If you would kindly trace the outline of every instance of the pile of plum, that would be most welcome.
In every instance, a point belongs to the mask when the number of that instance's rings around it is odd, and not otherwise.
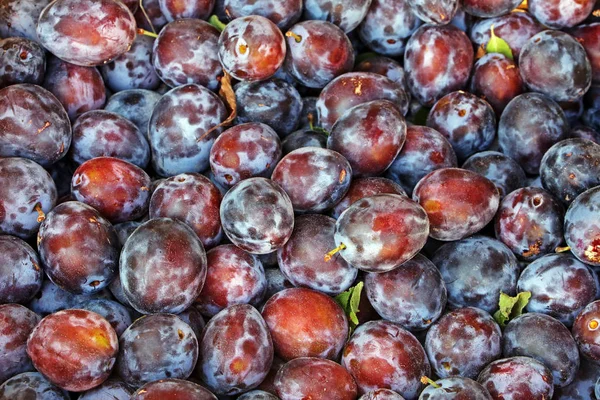
[[[591,400],[600,398],[600,2],[589,0],[332,0],[0,0],[0,400]]]

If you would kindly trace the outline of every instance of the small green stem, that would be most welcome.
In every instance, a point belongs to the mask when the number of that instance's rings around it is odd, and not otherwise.
[[[421,383],[430,385],[434,387],[435,388],[441,388],[441,386],[428,377],[426,376],[422,376],[420,380],[421,380]]]
[[[212,15],[209,19],[208,22],[217,29],[221,32],[224,30],[227,25],[221,21],[219,19],[216,15]]]
[[[158,36],[156,33],[150,32],[146,30],[139,28],[137,31],[138,34],[148,36],[154,38],[158,38]]]

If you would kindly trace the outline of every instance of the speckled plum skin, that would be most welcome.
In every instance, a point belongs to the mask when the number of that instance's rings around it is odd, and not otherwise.
[[[354,68],[354,71],[361,72],[370,72],[382,75],[403,86],[406,91],[405,74],[402,64],[397,61],[387,57],[381,56],[374,56],[366,59],[357,64]]]
[[[413,331],[418,331],[426,329],[440,317],[446,304],[447,292],[442,277],[434,264],[422,255],[418,254],[410,260],[403,263],[401,267],[389,272],[379,273],[368,273],[365,277],[365,288],[369,301],[378,314],[387,320],[398,323],[406,329]]]
[[[293,132],[296,128],[300,120],[302,107],[302,99],[300,95],[293,85],[282,80],[273,78],[266,81],[256,82],[243,82],[235,86],[235,93],[238,110],[237,119],[237,123],[255,122],[259,123],[263,123],[271,127],[283,138]]]
[[[371,0],[304,0],[304,14],[302,19],[307,20],[315,20],[327,21],[340,27],[344,32],[348,33],[358,26],[365,17],[371,5]]]
[[[42,316],[46,316],[55,312],[69,308],[74,308],[82,302],[92,299],[112,299],[111,292],[105,289],[91,295],[78,295],[65,291],[59,287],[50,280],[47,279],[43,281],[41,289],[27,305],[29,309]]]
[[[316,400],[325,400],[329,399],[346,400],[354,400],[357,396],[357,386],[352,377],[342,366],[332,361],[318,358],[302,357],[290,361],[281,367],[275,379],[275,385],[277,393],[281,399],[300,399],[308,398]]]
[[[358,400],[405,400],[401,395],[389,389],[376,389],[364,394]]]
[[[449,24],[457,13],[459,6],[458,0],[407,0],[416,16],[427,24],[435,26],[443,26]]]
[[[519,279],[518,286],[518,292],[529,291],[532,295],[526,307],[528,312],[537,312],[547,314],[555,318],[568,327],[572,325],[575,318],[585,306],[596,299],[600,294],[596,273],[588,266],[569,254],[549,254],[532,262],[523,271]]]
[[[311,130],[308,128],[302,128],[294,132],[284,138],[281,142],[283,155],[286,155],[293,151],[303,147],[311,147],[326,148],[327,136],[322,132],[318,132]]]
[[[215,185],[211,183],[209,179],[199,174],[191,173],[189,174],[181,174],[168,178],[159,184],[154,191],[150,200],[149,209],[149,218],[172,218],[183,222],[193,229],[205,248],[210,248],[215,246],[222,240],[223,234],[219,212],[221,200],[221,194]]]
[[[0,158],[0,234],[9,234],[23,239],[27,239],[34,235],[38,229],[42,220],[36,209],[37,205],[45,213],[51,212],[57,200],[56,187],[50,175],[38,164],[28,159],[14,157]]]
[[[8,38],[13,37],[24,37],[34,41],[38,41],[36,29],[40,13],[50,2],[50,0],[44,0],[40,1],[34,0],[3,0],[0,3],[0,37]]]
[[[106,86],[115,92],[131,89],[147,89],[152,90],[157,88],[160,84],[160,80],[151,62],[154,41],[153,38],[143,35],[137,35],[130,49],[125,53],[117,57],[110,63],[102,65],[100,69],[102,75]]]
[[[378,320],[359,325],[347,343],[343,352],[341,363],[352,375],[358,386],[358,393],[363,394],[378,388],[388,388],[398,393],[407,400],[416,400],[423,387],[420,381],[421,376],[429,376],[431,371],[427,356],[419,341],[409,332],[397,324],[388,321]]]
[[[125,383],[137,389],[144,384],[166,378],[187,379],[191,374],[198,358],[198,341],[191,327],[180,319],[176,315],[159,313],[145,316],[138,319],[126,329],[119,339],[119,351],[115,370]]]
[[[520,356],[502,359],[492,362],[481,372],[477,380],[480,384],[484,386],[491,395],[493,400],[548,399],[552,398],[554,391],[552,372],[542,363],[530,357],[521,357]]]
[[[580,195],[572,202],[565,215],[564,226],[565,239],[567,244],[571,248],[571,252],[581,261],[589,265],[600,266],[600,223],[598,223],[597,215],[600,210],[600,187],[596,187],[588,190]]]
[[[490,1],[472,0],[465,0],[460,4],[465,12],[476,17],[487,18],[497,17],[505,15],[509,13],[520,5],[522,3],[518,0],[494,0]]]
[[[286,51],[284,36],[276,25],[267,18],[256,15],[238,18],[229,23],[220,35],[218,43],[218,55],[224,70],[237,79],[243,81],[258,81],[268,79],[274,75],[284,62]]]
[[[102,0],[98,1],[86,0],[59,0],[53,2],[41,12],[37,27],[37,34],[42,45],[52,53],[63,60],[70,63],[83,66],[96,66],[109,62],[127,51],[134,41],[136,34],[136,23],[132,13],[122,2],[113,0]]]
[[[483,151],[474,154],[465,161],[461,168],[475,172],[491,180],[496,186],[502,198],[515,190],[526,186],[526,175],[522,168],[511,158],[497,151]]]
[[[0,304],[5,303],[23,303],[32,299],[42,287],[43,274],[37,253],[24,241],[16,237],[8,235],[0,235]]]
[[[206,255],[202,244],[193,230],[182,222],[169,218],[156,218],[144,223],[130,236],[122,250],[120,260],[120,277],[125,295],[132,307],[141,313],[146,314],[161,312],[178,313],[189,307],[198,296],[203,287],[206,275]]]
[[[528,5],[529,12],[541,23],[553,29],[559,29],[573,27],[584,21],[591,13],[594,9],[595,2],[592,0],[574,1],[576,0],[550,0],[546,1],[532,0]]]
[[[452,146],[459,160],[464,160],[475,153],[488,149],[494,140],[496,131],[496,120],[494,110],[486,101],[470,93],[458,90],[443,97],[435,103],[427,118],[427,125],[443,134]]]
[[[258,311],[250,305],[244,304],[238,304],[225,309],[213,317],[207,324],[200,342],[199,358],[195,373],[196,377],[200,378],[209,389],[218,394],[236,395],[257,387],[266,377],[273,361],[273,344],[268,327]]]
[[[0,383],[4,382],[15,375],[30,371],[34,371],[34,368],[26,350],[28,337],[32,331],[42,318],[38,315],[20,304],[2,304],[0,308]],[[0,393],[0,399],[4,398]]]
[[[120,245],[115,231],[109,221],[102,217],[100,213],[90,206],[76,201],[70,201],[59,205],[50,212],[40,226],[37,239],[40,258],[45,271],[49,278],[62,289],[75,294],[90,294],[95,293],[107,287],[117,272]]]
[[[498,299],[501,292],[512,296],[516,295],[517,281],[520,273],[520,269],[517,259],[507,247],[497,240],[484,236],[477,235],[457,241],[445,244],[435,252],[432,260],[439,270],[448,290],[448,305],[453,308],[466,307],[475,307],[491,313],[498,309]]]
[[[103,110],[96,110],[87,112],[78,118],[73,125],[73,141],[69,153],[70,157],[77,165],[97,157],[115,157],[145,169],[150,160],[150,147],[145,137],[134,124],[125,118],[115,113]]]
[[[224,244],[216,247],[207,252],[207,273],[205,283],[201,292],[197,299],[195,304],[204,316],[211,317],[228,307],[238,304],[249,304],[256,307],[260,304],[266,294],[267,282],[263,266],[257,256],[250,254],[231,244]]]
[[[352,169],[352,173],[354,177],[380,175],[390,166],[399,153],[406,139],[406,123],[403,116],[393,103],[387,100],[377,100],[360,104],[346,111],[333,126],[327,142],[327,147],[343,155],[348,161]]]
[[[149,140],[152,152],[152,165],[159,175],[167,177],[182,173],[201,172],[207,169],[209,165],[209,151],[221,130],[218,129],[205,136],[208,130],[216,126],[226,118],[226,109],[220,98],[215,94],[202,86],[195,84],[188,84],[171,90],[167,93],[157,102],[149,122]]]
[[[288,36],[286,40],[288,48],[285,61],[284,68],[291,76],[305,86],[313,88],[323,88],[334,78],[344,73],[350,72],[354,64],[354,54],[351,42],[343,31],[338,27],[330,22],[315,20],[309,20],[298,23],[290,28],[290,32],[298,36]]]
[[[69,400],[70,398],[67,392],[57,387],[47,380],[43,375],[38,372],[26,372],[13,377],[0,386],[0,399],[5,400],[18,400],[32,398],[29,396],[37,396],[33,398],[42,398],[45,400]]]
[[[348,321],[341,307],[330,297],[320,292],[305,288],[289,288],[281,291],[272,296],[263,307],[262,316],[269,327],[276,355],[286,361],[301,357],[316,357],[330,359],[337,359],[348,336]]]
[[[109,157],[98,157],[87,161],[80,165],[73,174],[71,186],[73,197],[77,200],[93,207],[112,223],[116,223],[134,220],[141,217],[147,213],[150,196],[151,179],[144,170],[132,164],[117,158]]]
[[[214,7],[215,0],[187,0],[183,1],[175,0],[158,0],[158,5],[163,15],[169,22],[182,19],[195,19],[204,20],[209,18]]]
[[[594,363],[598,363],[600,360],[600,333],[598,330],[598,323],[600,323],[600,301],[594,301],[587,305],[576,318],[572,329],[572,333],[582,355],[586,357]]]
[[[520,73],[524,83],[530,90],[541,93],[557,101],[574,101],[580,99],[591,86],[592,78],[592,70],[590,62],[583,47],[575,38],[564,32],[552,30],[548,30],[537,34],[529,39],[522,48],[519,60]]]
[[[381,194],[361,199],[354,203],[340,215],[336,223],[336,228],[334,238],[336,247],[343,243],[345,247],[339,253],[347,262],[356,268],[368,272],[384,272],[391,271],[410,259],[419,252],[426,242],[429,231],[429,222],[425,211],[417,204],[404,196],[393,194]]]
[[[250,2],[243,0],[217,0],[217,3],[221,2],[226,13],[232,19],[253,15],[259,15],[267,18],[277,25],[280,29],[285,30],[298,21],[301,16],[303,9],[303,0],[288,0],[283,2],[279,0],[255,0]]]
[[[159,36],[154,42],[152,61],[158,75],[166,84],[172,87],[193,83],[199,84],[211,90],[216,90],[219,84],[218,77],[222,75],[222,68],[217,55],[219,33],[217,29],[204,21],[196,19],[180,19],[170,23],[161,30]]]
[[[129,89],[117,93],[110,97],[105,105],[104,110],[116,113],[122,116],[135,124],[144,137],[148,138],[148,123],[155,105],[160,99],[162,95],[156,92],[144,89]]]
[[[71,142],[71,129],[68,117],[64,109],[57,99],[51,93],[39,86],[31,84],[16,84],[0,90],[0,139],[0,157],[23,157],[28,158],[46,167],[52,165],[66,154]]]
[[[492,398],[486,389],[478,382],[468,378],[460,376],[455,376],[435,381],[439,388],[430,385],[425,388],[419,397],[419,400],[450,400],[457,399],[480,400],[492,400]]]
[[[557,103],[548,97],[538,93],[524,93],[514,98],[505,108],[499,121],[497,134],[500,148],[502,152],[516,161],[526,173],[537,176],[544,153],[554,144],[561,140],[567,138],[569,126],[563,111]]]
[[[129,386],[120,380],[109,379],[101,385],[96,387],[81,394],[77,400],[103,400],[107,399],[116,400],[129,400],[133,392]]]
[[[323,89],[318,98],[316,106],[321,126],[330,132],[334,124],[346,111],[357,105],[375,100],[388,100],[395,104],[404,116],[407,112],[409,103],[409,95],[405,90],[402,85],[382,75],[370,72],[352,72],[341,75],[334,79]]]
[[[356,278],[358,270],[350,265],[342,257],[336,257],[328,262],[324,261],[324,255],[335,247],[334,237],[335,225],[335,220],[327,216],[314,214],[296,217],[293,234],[288,241],[277,253],[279,267],[284,275],[294,286],[310,288],[334,296],[348,289]]]
[[[277,134],[272,128],[262,123],[251,122],[234,126],[228,129],[218,137],[210,151],[210,166],[215,180],[224,187],[230,187],[242,180],[252,177],[270,177],[282,154],[281,143]]]
[[[94,312],[105,318],[111,325],[115,331],[118,337],[131,325],[132,319],[129,311],[125,306],[116,301],[104,299],[91,299],[80,303],[75,307]]]
[[[349,189],[352,173],[352,169],[348,161],[340,154],[334,150],[312,147],[306,147],[295,150],[283,157],[274,170],[271,178],[288,194],[295,211],[300,213],[324,211],[336,205],[346,194]]]
[[[44,79],[46,57],[44,49],[36,42],[25,38],[11,37],[4,39],[0,39],[0,88],[14,84],[27,83],[40,85]]]
[[[479,231],[492,220],[499,206],[500,198],[498,191],[492,181],[474,172],[455,168],[442,168],[434,171],[425,176],[417,185],[413,192],[413,200],[417,201],[427,213],[430,224],[430,236],[436,240],[449,241],[461,239]]]
[[[408,86],[413,97],[422,105],[430,106],[445,95],[465,87],[470,76],[474,55],[472,44],[464,32],[452,25],[438,26],[427,25],[419,28],[407,42],[404,63]]]
[[[258,254],[268,254],[283,246],[288,240],[293,230],[294,212],[292,204],[288,195],[276,182],[263,178],[250,178],[240,182],[226,193],[221,204],[220,213],[223,230],[229,239],[236,245],[249,253]]]
[[[524,356],[531,357],[541,362],[552,371],[554,385],[558,387],[568,386],[574,379],[580,364],[579,352],[576,343],[568,329],[557,320],[547,315],[529,312],[518,317],[508,323],[503,334],[503,357]]]
[[[347,193],[342,199],[331,211],[331,216],[336,219],[352,204],[361,199],[375,195],[388,193],[406,196],[406,192],[402,189],[401,185],[389,179],[381,177],[367,177],[361,178],[353,179]]]
[[[278,400],[280,399],[276,395],[266,391],[260,390],[254,390],[245,393],[236,399],[239,400]]]
[[[119,347],[118,338],[110,323],[98,314],[89,311],[77,309],[71,309],[57,312],[44,318],[33,330],[27,342],[27,353],[31,357],[34,367],[53,383],[62,389],[78,392],[84,391],[99,385],[107,379],[115,363]]]
[[[217,400],[217,397],[207,389],[193,382],[179,379],[163,379],[147,383],[136,391],[131,398],[131,400],[163,400],[172,396],[176,398],[195,400]]]
[[[594,84],[600,84],[600,23],[596,22],[591,24],[581,25],[569,31],[569,32],[584,48],[591,65],[592,71],[592,80]]]

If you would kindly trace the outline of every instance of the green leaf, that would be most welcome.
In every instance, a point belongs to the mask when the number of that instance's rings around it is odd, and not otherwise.
[[[494,30],[494,25],[492,25],[490,30],[491,34],[491,37],[486,47],[486,53],[499,53],[504,55],[513,61],[514,59],[511,49],[507,42],[501,38],[495,35]]]
[[[359,322],[357,315],[360,311],[359,309],[360,297],[364,284],[361,280],[358,284],[344,292],[335,297],[336,302],[341,306],[348,317],[349,321],[350,329],[350,333],[358,326]]]
[[[521,292],[517,294],[517,296],[513,297],[501,292],[499,299],[499,310],[494,315],[495,319],[501,327],[506,327],[507,322],[521,315],[523,310],[528,303],[531,296],[531,292]]]

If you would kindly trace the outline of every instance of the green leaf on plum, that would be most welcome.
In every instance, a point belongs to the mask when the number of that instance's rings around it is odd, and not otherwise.
[[[358,326],[359,322],[357,315],[360,311],[359,309],[360,297],[364,284],[361,280],[358,284],[344,292],[343,292],[334,298],[343,309],[349,319],[350,329],[350,333]]]
[[[528,292],[521,292],[513,297],[501,292],[499,299],[499,310],[494,314],[494,318],[501,327],[505,327],[508,322],[509,321],[521,315],[523,310],[528,303],[531,297],[531,292],[527,291]]]
[[[514,60],[513,54],[511,49],[507,42],[501,38],[495,35],[494,31],[494,27],[492,24],[490,31],[491,36],[489,41],[486,46],[486,53],[499,53],[507,57],[512,60]]]

